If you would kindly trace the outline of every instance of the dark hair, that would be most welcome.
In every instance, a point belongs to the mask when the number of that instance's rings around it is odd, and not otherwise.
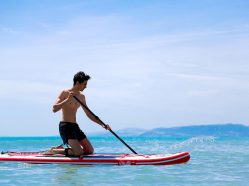
[[[90,79],[90,76],[85,74],[84,72],[80,71],[79,72],[75,74],[73,80],[75,86],[76,82],[77,82],[81,83]]]

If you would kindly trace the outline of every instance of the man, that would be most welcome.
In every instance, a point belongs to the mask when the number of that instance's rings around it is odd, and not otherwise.
[[[100,125],[105,129],[110,130],[109,125],[105,126],[95,117],[76,100],[74,96],[78,98],[82,103],[87,106],[85,96],[81,93],[87,86],[88,81],[91,77],[87,75],[81,71],[74,75],[73,82],[73,88],[63,90],[59,95],[53,107],[53,112],[62,111],[61,121],[59,124],[59,128],[60,134],[64,144],[68,144],[71,148],[52,148],[49,153],[56,154],[64,154],[67,156],[80,156],[84,154],[93,154],[94,150],[90,142],[86,136],[81,130],[78,125],[76,121],[76,113],[79,107],[81,106],[88,118]]]

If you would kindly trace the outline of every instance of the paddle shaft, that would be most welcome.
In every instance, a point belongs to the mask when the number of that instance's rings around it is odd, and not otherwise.
[[[107,125],[97,116],[81,101],[75,96],[73,96],[86,110],[92,114],[95,118],[101,122],[101,124],[105,126],[106,129]],[[109,129],[110,132],[117,138],[127,147],[135,154],[138,154],[127,144],[113,131],[111,130],[113,129]]]

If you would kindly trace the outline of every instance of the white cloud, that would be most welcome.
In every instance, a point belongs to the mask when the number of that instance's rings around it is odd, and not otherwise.
[[[202,75],[186,74],[168,74],[166,75],[171,76],[184,79],[188,79],[198,81],[212,81],[214,82],[224,80],[224,78],[220,77],[210,76]]]
[[[15,100],[24,100],[29,101],[36,102],[41,104],[49,100],[51,100],[50,96],[56,94],[54,93],[61,89],[61,87],[51,84],[47,84],[39,82],[34,82],[30,81],[30,82],[25,81],[11,80],[0,80],[0,88],[1,86],[0,95],[2,100],[10,99]]]
[[[2,25],[0,25],[0,33],[3,32],[1,33],[10,34],[18,34],[19,32],[13,28],[4,26]]]
[[[217,95],[221,92],[218,90],[203,90],[201,91],[191,91],[187,93],[188,95],[193,96],[201,96],[205,97],[210,96]]]

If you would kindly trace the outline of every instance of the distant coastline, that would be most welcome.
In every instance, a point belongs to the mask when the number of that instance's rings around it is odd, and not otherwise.
[[[194,125],[178,127],[164,128],[156,128],[151,130],[147,130],[138,128],[130,128],[119,130],[116,131],[117,134],[121,136],[148,136],[157,137],[161,136],[170,137],[183,137],[206,136],[228,137],[249,137],[249,126],[247,126],[243,124],[211,124],[207,125]],[[113,135],[107,132],[102,132],[104,133],[93,133],[89,135],[91,136],[108,136]]]

